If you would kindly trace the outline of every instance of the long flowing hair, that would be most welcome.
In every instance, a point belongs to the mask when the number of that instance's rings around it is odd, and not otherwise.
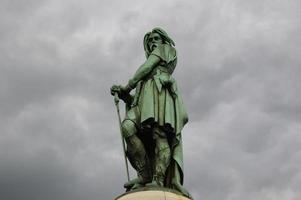
[[[152,30],[152,31],[145,34],[143,42],[145,53],[147,58],[150,55],[151,51],[148,46],[148,41],[150,34],[155,33],[159,34],[161,37],[163,41],[163,43],[168,44],[172,46],[175,46],[175,44],[173,40],[168,36],[167,32],[162,29],[162,28],[157,27],[153,29]]]

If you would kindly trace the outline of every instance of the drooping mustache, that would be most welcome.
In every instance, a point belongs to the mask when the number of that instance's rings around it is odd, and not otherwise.
[[[157,44],[155,43],[151,43],[150,48],[152,50],[156,48],[157,46]]]

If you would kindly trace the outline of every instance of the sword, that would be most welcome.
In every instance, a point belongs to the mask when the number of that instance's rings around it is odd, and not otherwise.
[[[119,102],[119,98],[117,92],[115,92],[114,99],[115,104],[117,111],[119,123],[119,125],[121,137],[123,149],[124,158],[125,162],[127,177],[128,181],[130,181],[129,171],[128,167],[128,163],[127,159],[126,154],[125,142],[122,134],[121,119],[120,115]]]

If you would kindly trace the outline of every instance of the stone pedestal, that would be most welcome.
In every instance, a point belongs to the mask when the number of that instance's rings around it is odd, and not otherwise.
[[[115,200],[192,200],[192,198],[189,198],[176,192],[175,191],[163,188],[154,188],[150,189],[148,188],[145,188],[141,189],[125,193],[116,198]]]

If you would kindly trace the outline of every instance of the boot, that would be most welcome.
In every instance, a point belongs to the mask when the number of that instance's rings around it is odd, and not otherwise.
[[[145,184],[151,182],[151,177],[148,168],[141,168],[140,171],[137,171],[137,178],[131,180],[124,184],[124,188],[128,189],[126,190],[128,191],[140,188],[145,186]]]
[[[124,187],[128,190],[136,189],[143,186],[147,183],[151,181],[151,177],[149,164],[149,160],[147,154],[146,154],[144,146],[140,139],[135,135],[129,136],[131,137],[126,138],[127,146],[127,156],[130,162],[133,167],[137,172],[138,178],[132,180],[124,184]]]
[[[171,155],[170,147],[169,146],[166,138],[157,138],[156,141],[155,158],[155,162],[153,178],[151,183],[146,186],[164,187],[165,174],[166,170],[170,163]]]

